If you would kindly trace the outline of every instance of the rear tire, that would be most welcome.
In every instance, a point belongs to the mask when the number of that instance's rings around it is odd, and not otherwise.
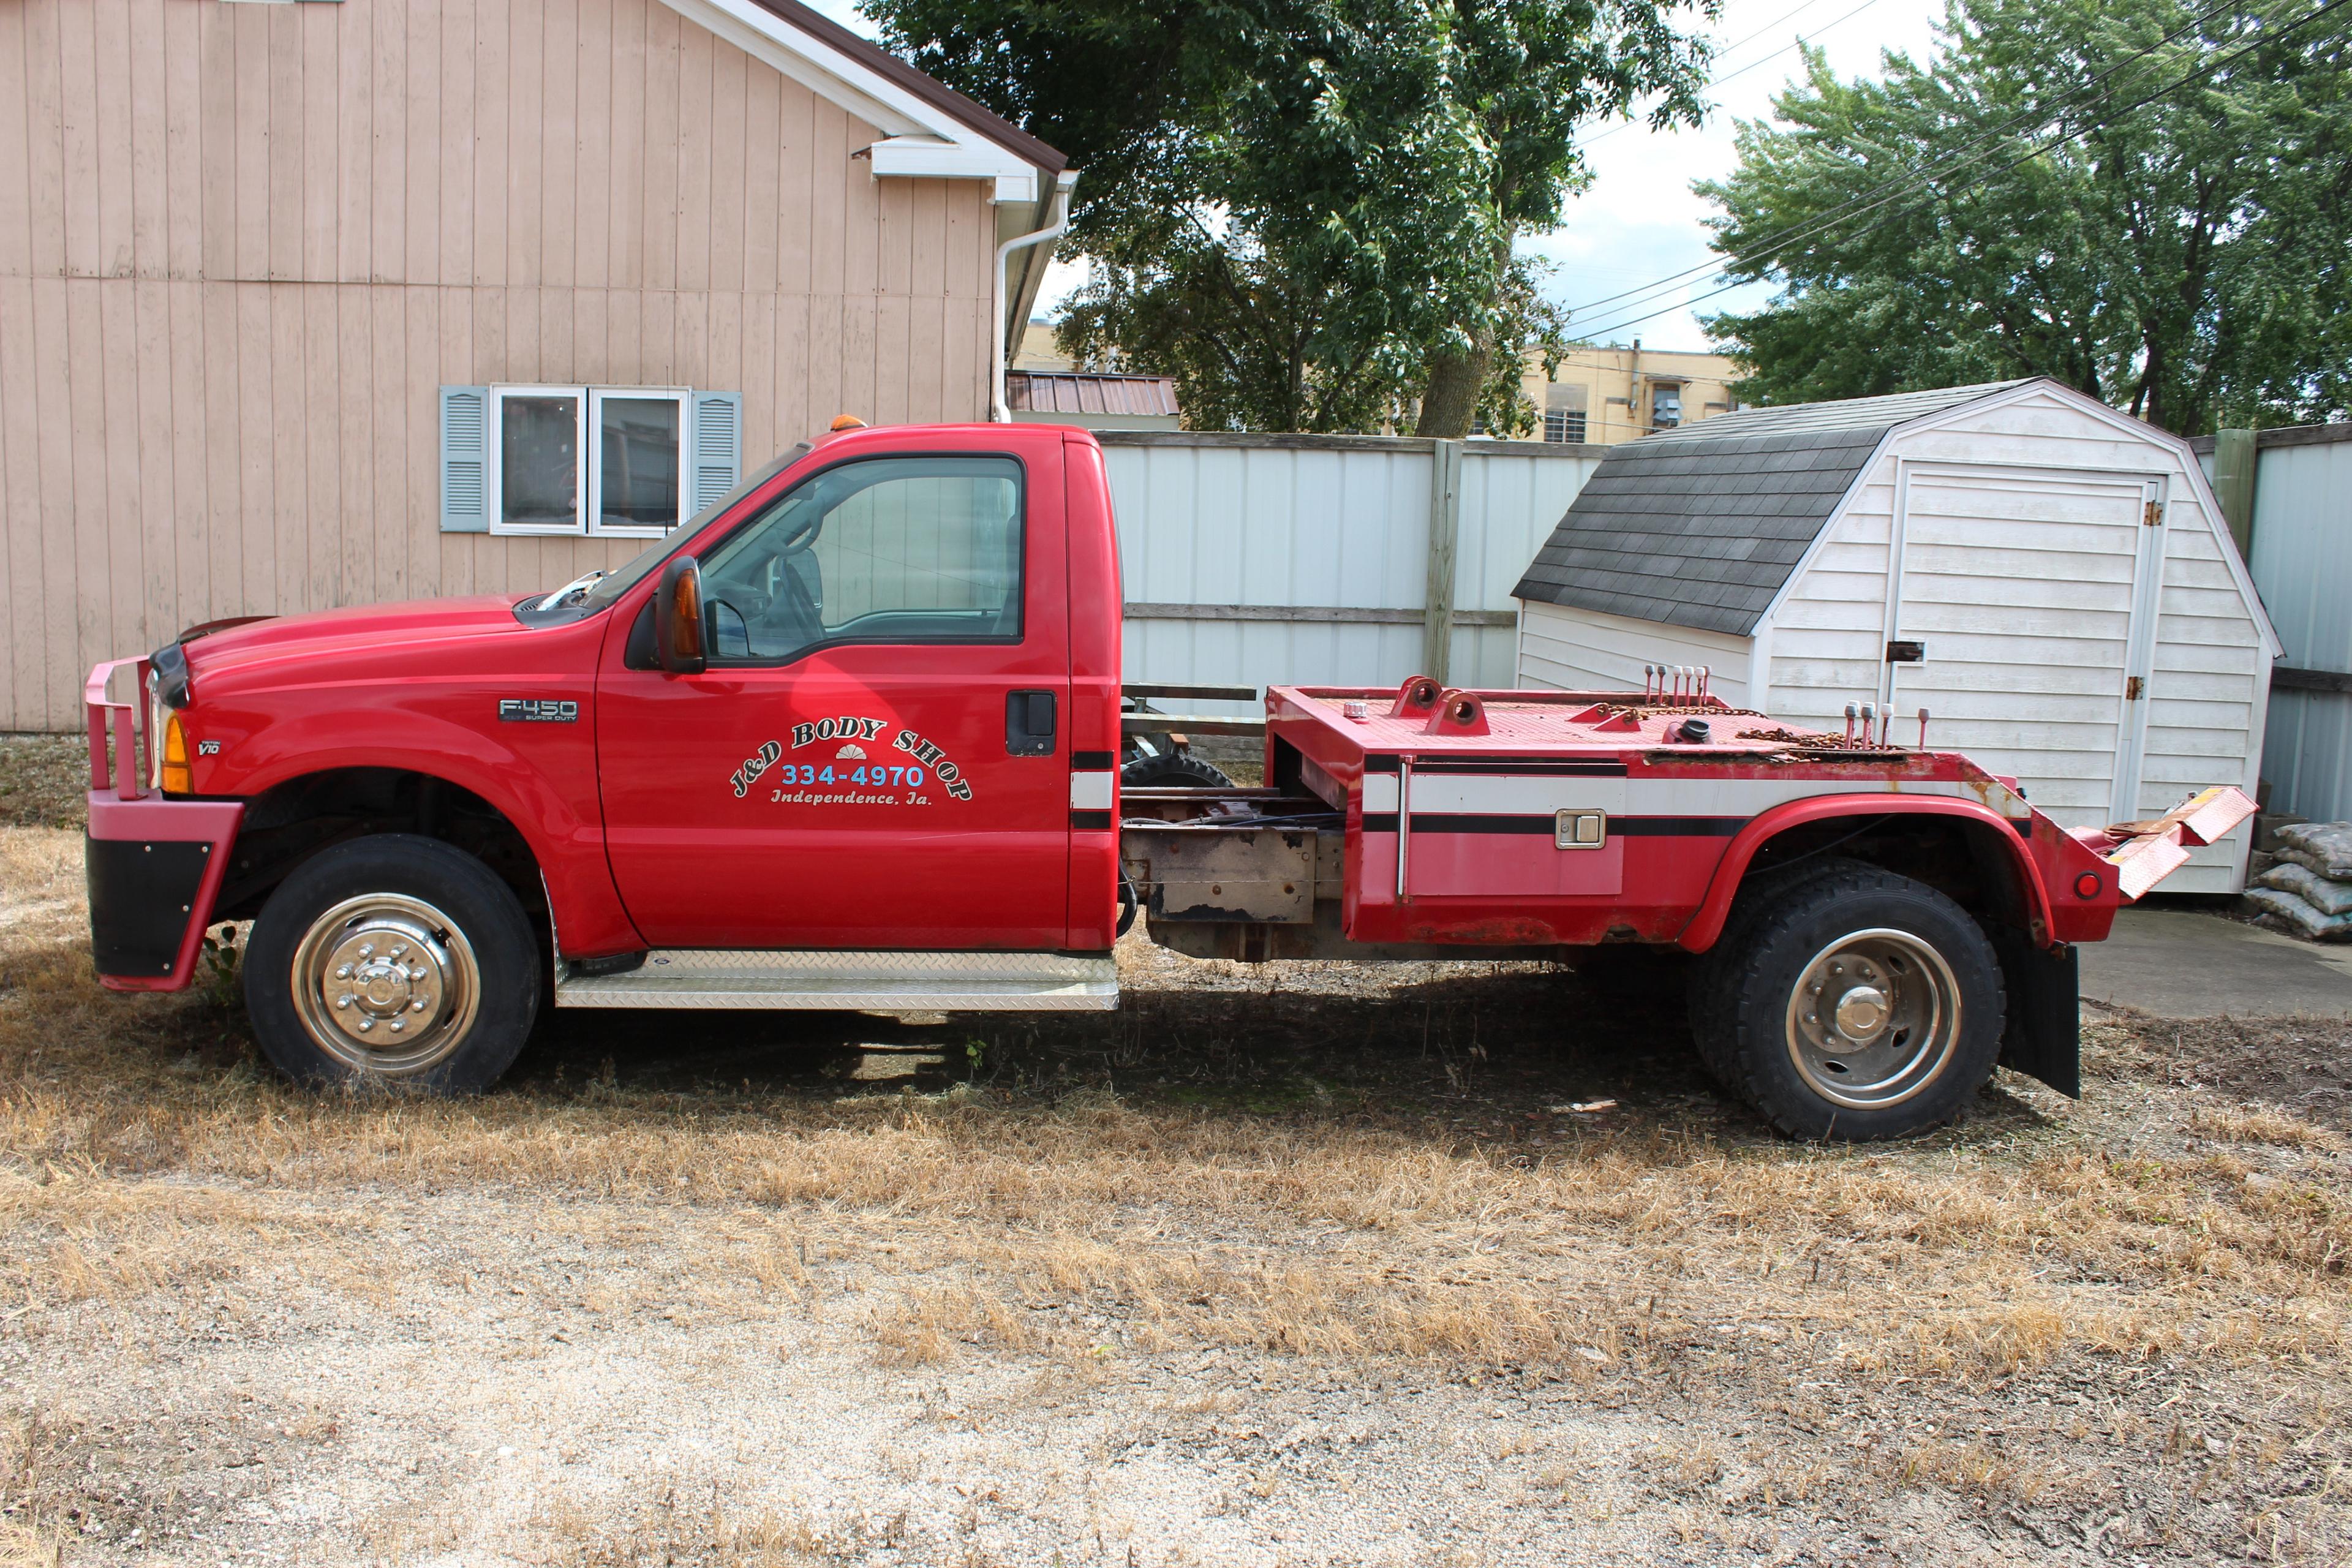
[[[1992,1074],[2003,1032],[2006,1001],[1999,959],[1984,932],[1965,910],[1931,887],[1880,868],[1854,862],[1834,862],[1761,886],[1744,897],[1719,940],[1705,957],[1690,994],[1693,1031],[1702,1060],[1712,1075],[1787,1136],[1864,1142],[1905,1137],[1940,1124],[1960,1112]]]
[[[444,1096],[479,1092],[499,1078],[519,1055],[535,1020],[541,990],[538,941],[515,893],[478,858],[443,842],[413,835],[385,834],[341,844],[304,862],[271,894],[254,924],[243,966],[247,1008],[262,1051],[287,1076],[305,1085],[404,1086]]]

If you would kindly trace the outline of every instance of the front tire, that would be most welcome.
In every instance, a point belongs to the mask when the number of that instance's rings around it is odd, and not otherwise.
[[[1999,959],[1984,932],[1963,909],[1930,887],[1875,867],[1834,862],[1811,874],[1765,886],[1745,899],[1704,963],[1691,994],[1692,1024],[1702,1059],[1716,1077],[1787,1136],[1864,1142],[1906,1137],[1947,1121],[1960,1111],[1992,1074],[2003,1030],[2006,1001]]]
[[[436,1094],[478,1093],[498,1079],[520,1054],[541,1000],[538,940],[515,894],[478,859],[446,843],[413,835],[386,833],[330,847],[303,864],[273,892],[255,922],[243,965],[247,1005],[262,1050],[289,1077],[305,1085],[407,1086]]]

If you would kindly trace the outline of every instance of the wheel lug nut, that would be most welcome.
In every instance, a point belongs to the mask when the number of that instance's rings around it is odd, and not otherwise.
[[[426,1003],[422,999],[418,999],[412,1002],[410,1005],[410,1011],[416,1013],[421,1013],[426,1010]]]
[[[372,1030],[374,1024],[374,1019],[371,1017],[362,1017],[357,1026],[359,1031],[364,1033]]]
[[[347,979],[351,977],[353,972],[352,965],[346,963],[339,967],[334,976],[339,979]]]
[[[422,966],[411,968],[407,973],[408,978],[414,981],[423,981],[427,973]]]
[[[392,1033],[403,1032],[405,1021],[396,1018],[392,1020],[389,1026]]]
[[[362,943],[358,950],[358,956],[363,960],[373,955],[374,949],[373,943]]]
[[[394,959],[398,959],[404,955],[406,950],[404,944],[394,944],[389,951],[389,956]]]
[[[354,999],[351,994],[345,993],[338,995],[334,1004],[338,1009],[347,1009],[352,1005]]]

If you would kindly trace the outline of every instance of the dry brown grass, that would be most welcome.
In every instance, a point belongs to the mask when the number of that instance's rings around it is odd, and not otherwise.
[[[207,1190],[139,1182],[151,1172],[276,1191],[509,1189],[626,1203],[689,1204],[823,1215],[832,1230],[883,1238],[973,1272],[992,1300],[1056,1294],[1119,1312],[1157,1345],[1202,1340],[1319,1355],[1434,1357],[1488,1364],[1557,1363],[1600,1346],[1606,1364],[1728,1318],[1777,1329],[1791,1348],[1859,1373],[2000,1378],[2072,1351],[2115,1356],[2303,1354],[2341,1348],[2352,1215],[2339,1175],[2265,1178],[2210,1162],[2059,1150],[2020,1160],[1955,1149],[1948,1157],[1688,1144],[1657,1133],[1603,1137],[1528,1164],[1487,1149],[1456,1156],[1391,1129],[1257,1124],[1226,1116],[1094,1103],[1074,1112],[899,1102],[682,1111],[635,1102],[339,1102],[226,1079],[140,1105],[20,1081],[0,1091],[0,1140],[17,1173],[0,1180],[0,1215],[43,1244],[0,1261],[0,1279],[42,1296],[121,1300],[210,1269],[236,1269],[266,1220]],[[795,1259],[770,1251],[741,1266],[770,1289],[797,1285]],[[2272,1122],[2242,1117],[2236,1135],[2284,1142]],[[1202,1247],[1203,1230],[1254,1238]]]
[[[820,1075],[778,1088],[615,1071],[593,1034],[508,1092],[464,1102],[298,1095],[256,1068],[235,1019],[194,997],[116,997],[94,986],[79,944],[78,853],[64,834],[0,831],[0,1299],[121,1327],[151,1321],[176,1298],[220,1283],[257,1298],[295,1287],[389,1307],[414,1293],[415,1247],[389,1231],[379,1196],[486,1194],[545,1207],[570,1234],[666,1248],[690,1265],[659,1308],[685,1321],[794,1315],[857,1326],[880,1367],[929,1372],[1006,1356],[1073,1370],[1215,1349],[1330,1366],[1423,1365],[1449,1377],[1545,1377],[1616,1401],[1699,1386],[1786,1402],[1809,1386],[1886,1403],[1998,1397],[2022,1379],[2140,1388],[2151,1375],[2220,1387],[2346,1390],[2352,1185],[2342,1136],[2277,1108],[2196,1106],[2148,1123],[2190,1136],[2123,1135],[2044,1098],[2007,1101],[1957,1132],[1893,1149],[1809,1149],[1766,1141],[1718,1109],[1685,1100],[1569,1123],[1533,1108],[1591,1095],[1532,1068],[1523,1094],[1482,1055],[1442,1059],[1413,1002],[1391,1059],[1414,1084],[1335,1093],[1329,1067],[1284,1069],[1314,1086],[1261,1114],[1151,1089],[1127,1037],[992,1038],[1024,1087],[875,1094]],[[2086,1476],[1963,1433],[1874,1449],[1868,1464],[1755,1460],[1704,1440],[1659,1463],[1656,1484],[1718,1545],[1749,1527],[1712,1511],[1732,1487],[1785,1508],[1923,1484],[1996,1508],[2053,1507]],[[665,1502],[625,1521],[551,1502],[536,1526],[549,1562],[624,1562],[691,1542],[697,1561],[787,1563],[848,1550],[785,1524]],[[1150,958],[1134,978],[1139,1003],[1163,1023],[1197,1005],[1203,1054],[1248,1050],[1247,1024],[1162,983]],[[2263,1417],[2281,1447],[2262,1476],[2341,1460],[2326,1408],[2287,1405]],[[2326,1540],[2340,1498],[2248,1493],[2243,1520],[2280,1542]],[[2116,1072],[2158,1050],[2129,1020],[2100,1026],[2095,1059]],[[1500,1431],[1482,1444],[1498,1464],[1538,1454],[1533,1436]],[[578,1291],[593,1311],[630,1312],[646,1304],[592,1284]]]
[[[2267,1107],[2245,1108],[2201,1108],[2191,1114],[2188,1125],[2191,1131],[2221,1142],[2265,1144],[2295,1149],[2338,1152],[2347,1148],[2346,1137],[2333,1130]]]

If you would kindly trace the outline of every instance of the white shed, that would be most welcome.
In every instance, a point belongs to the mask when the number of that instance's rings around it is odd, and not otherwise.
[[[2047,379],[1735,413],[1612,448],[1519,582],[1518,683],[1563,690],[1637,685],[1643,662],[1710,665],[1717,696],[1802,724],[1842,729],[1848,701],[1892,707],[1896,740],[1915,740],[1919,709],[1930,710],[1927,741],[2019,779],[2035,804],[2064,826],[2093,826],[2153,814],[2209,784],[2257,789],[2271,661],[2283,651],[2189,444]],[[2242,828],[2168,879],[2168,891],[2233,892],[2242,888],[2250,832]]]

